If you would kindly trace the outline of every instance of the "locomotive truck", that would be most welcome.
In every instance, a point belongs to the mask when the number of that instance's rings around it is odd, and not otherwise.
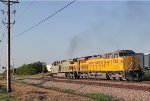
[[[51,70],[52,76],[56,76],[60,74],[64,74],[66,78],[91,78],[99,76],[101,76],[102,73],[104,73],[107,79],[111,79],[128,80],[128,81],[135,80],[141,81],[143,79],[143,75],[144,75],[142,67],[140,65],[139,58],[136,56],[134,51],[130,50],[118,50],[115,52],[105,54],[89,56],[78,58],[71,59],[58,61],[54,61],[52,64]]]

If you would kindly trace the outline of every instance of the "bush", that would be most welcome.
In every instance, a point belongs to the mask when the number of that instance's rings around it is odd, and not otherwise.
[[[16,74],[19,75],[32,75],[36,74],[44,72],[42,71],[46,72],[46,64],[43,62],[38,61],[38,62],[33,63],[29,64],[25,64],[20,67],[19,66],[16,70]]]

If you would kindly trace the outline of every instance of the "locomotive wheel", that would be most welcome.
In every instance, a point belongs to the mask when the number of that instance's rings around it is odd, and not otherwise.
[[[106,79],[109,80],[110,80],[110,78],[107,72],[106,75]]]
[[[68,73],[65,73],[65,77],[68,78]]]
[[[120,76],[119,79],[121,82],[123,80]]]
[[[74,78],[77,79],[81,78],[80,77],[80,76],[76,71],[74,74]]]
[[[132,77],[128,75],[126,77],[127,82],[128,81],[133,81],[133,77]]]
[[[113,80],[116,80],[116,77],[113,77]]]

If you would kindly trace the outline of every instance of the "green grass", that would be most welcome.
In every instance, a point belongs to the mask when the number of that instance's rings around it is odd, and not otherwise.
[[[4,78],[4,75],[2,74],[0,74],[0,80]]]
[[[12,94],[5,91],[7,90],[0,85],[0,101],[17,101],[14,96],[10,95]]]
[[[16,77],[23,77],[21,78],[28,77],[41,77],[43,75],[41,74],[37,74],[35,75],[13,75]]]
[[[89,94],[85,94],[84,96],[94,99],[97,101],[123,101],[121,99],[117,99],[107,95],[99,93],[93,93]]]
[[[30,75],[15,75],[15,77],[43,77],[43,73],[38,73],[40,74]],[[44,77],[46,74],[47,73],[44,73]]]

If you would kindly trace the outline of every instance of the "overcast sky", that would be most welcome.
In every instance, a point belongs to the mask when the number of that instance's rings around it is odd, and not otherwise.
[[[14,59],[15,67],[34,62],[39,61],[45,62],[49,64],[56,60],[67,59],[76,57],[80,57],[90,55],[101,54],[115,51],[121,49],[130,49],[136,52],[150,53],[150,39],[149,41],[150,33],[150,2],[148,1],[114,1],[97,1],[99,0],[91,1],[87,0],[80,1],[78,0],[72,4],[62,11],[39,25],[31,30],[17,37],[14,37],[11,42],[11,59]],[[72,0],[50,1],[42,1],[38,0],[33,1],[25,0],[20,1],[20,3],[13,5],[11,9],[16,11],[15,17],[12,13],[11,17],[12,23],[15,19],[16,21],[15,25],[11,28],[11,37],[20,34],[29,28],[38,23],[49,16],[69,3]],[[2,19],[5,21],[6,16],[1,13],[0,20],[0,38],[2,41],[0,44],[0,66],[6,66],[6,38],[7,34],[3,34],[7,28],[2,24]],[[3,3],[0,3],[0,9],[5,10],[6,8]],[[0,67],[0,73],[2,70]]]

